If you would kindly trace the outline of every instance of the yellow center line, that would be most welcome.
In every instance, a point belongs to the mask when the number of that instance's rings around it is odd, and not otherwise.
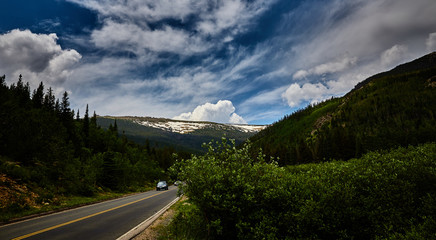
[[[158,195],[163,193],[165,192],[161,192],[132,202],[130,202],[122,205],[109,209],[99,212],[80,218],[73,220],[60,224],[47,228],[31,233],[12,239],[13,240],[20,240],[45,232],[64,226],[83,220],[114,210],[133,204],[147,199]]]

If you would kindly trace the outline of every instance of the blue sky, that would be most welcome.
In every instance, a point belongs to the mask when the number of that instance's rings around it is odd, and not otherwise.
[[[278,0],[39,0],[0,0],[0,75],[5,74],[8,83],[16,82],[19,74],[35,88],[41,82],[54,88],[59,98],[64,91],[69,91],[72,108],[83,113],[87,104],[100,115],[122,116],[126,115],[255,124],[269,124],[298,109],[334,96],[341,96],[367,77],[436,50],[436,2],[432,0],[308,0],[300,1]]]

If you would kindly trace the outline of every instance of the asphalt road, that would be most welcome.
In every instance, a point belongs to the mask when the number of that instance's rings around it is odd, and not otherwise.
[[[14,223],[0,227],[0,240],[7,239],[60,239],[65,240],[72,239],[76,240],[97,239],[116,239],[148,218],[174,200],[177,196],[177,187],[172,186],[166,191],[150,191],[100,203],[61,212]]]

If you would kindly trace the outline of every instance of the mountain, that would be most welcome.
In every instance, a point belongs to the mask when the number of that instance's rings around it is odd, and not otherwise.
[[[334,98],[315,105],[310,105],[284,118],[250,138],[254,146],[262,148],[265,155],[279,158],[279,163],[283,165],[325,161],[331,159],[346,160],[354,157],[358,157],[369,151],[392,148],[398,146],[414,145],[427,142],[436,141],[436,51],[411,62],[403,64],[389,71],[375,75],[356,85],[354,89],[341,98]]]
[[[140,144],[149,144],[160,147],[173,147],[179,150],[185,150],[191,152],[203,152],[202,144],[207,143],[213,140],[220,140],[224,135],[228,138],[235,139],[236,143],[241,143],[258,132],[266,127],[262,125],[222,124],[220,123],[206,122],[184,121],[161,118],[143,117],[135,117],[127,116],[123,117],[103,116],[98,116],[97,123],[104,128],[108,128],[116,122],[119,134],[123,134],[128,138]]]

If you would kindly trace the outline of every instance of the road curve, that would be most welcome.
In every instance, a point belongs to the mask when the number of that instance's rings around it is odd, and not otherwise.
[[[174,200],[177,196],[177,187],[171,186],[168,191],[150,191],[121,198],[99,203],[44,216],[10,224],[0,227],[0,239],[27,239],[31,240],[36,239],[61,239],[65,240],[72,239],[76,240],[95,239],[116,239],[148,218]]]

